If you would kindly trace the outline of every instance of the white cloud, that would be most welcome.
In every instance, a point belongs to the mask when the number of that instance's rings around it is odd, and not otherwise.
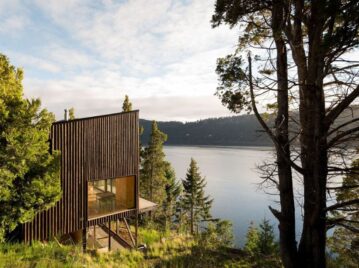
[[[192,120],[201,117],[223,115],[228,113],[217,98],[213,97],[217,84],[217,77],[215,73],[216,59],[232,51],[237,38],[236,33],[225,28],[211,29],[210,21],[214,6],[214,1],[192,0],[194,1],[147,0],[117,1],[105,0],[98,2],[83,0],[36,0],[37,9],[42,11],[42,15],[61,30],[50,33],[58,39],[45,44],[39,50],[42,54],[37,56],[19,56],[17,61],[28,69],[32,66],[56,74],[46,78],[25,76],[25,91],[27,96],[42,98],[44,105],[61,114],[64,107],[74,106],[84,115],[93,114],[93,110],[109,111],[119,103],[124,94],[129,94],[131,99],[138,100],[138,108],[143,109],[143,115],[150,118],[160,117],[164,119],[179,118]],[[181,100],[180,105],[167,106],[174,100]],[[62,39],[61,33],[66,33],[67,40]],[[204,100],[211,104],[206,105]]]
[[[107,60],[119,59],[131,69],[133,65],[138,72],[137,64],[142,68],[152,66],[157,63],[164,64],[176,61],[182,57],[210,49],[231,45],[235,43],[236,37],[235,33],[225,28],[212,30],[210,26],[210,20],[213,9],[214,1],[193,0],[188,5],[180,1],[136,0],[101,6],[85,5],[78,1],[68,1],[64,3],[57,1],[46,1],[38,0],[39,6],[59,25],[68,31],[72,37],[76,38],[84,45],[93,50]]]
[[[20,65],[16,67],[21,67],[25,69],[25,70],[34,69],[38,69],[52,73],[56,73],[60,72],[61,68],[56,64],[52,62],[47,59],[41,58],[27,54],[20,53],[10,50],[5,52],[11,59],[11,61],[19,64]]]
[[[26,20],[24,17],[16,16],[12,16],[7,18],[2,21],[0,21],[1,25],[0,31],[3,32],[11,34],[15,34],[16,31],[22,30],[25,26],[27,21]]]
[[[47,47],[47,48],[45,52],[45,55],[47,59],[51,60],[60,64],[65,67],[69,68],[74,67],[87,67],[97,63],[95,59],[85,53],[82,52],[77,49],[73,49],[58,45],[59,44],[52,44]]]
[[[0,33],[7,34],[13,36],[17,34],[22,30],[30,23],[28,19],[27,12],[19,0],[13,0],[11,1],[0,1]]]

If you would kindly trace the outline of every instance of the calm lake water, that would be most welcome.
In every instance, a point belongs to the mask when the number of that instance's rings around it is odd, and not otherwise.
[[[264,218],[269,219],[273,225],[277,234],[277,223],[268,208],[269,204],[276,207],[275,201],[276,197],[265,194],[262,190],[258,189],[258,184],[261,180],[256,166],[264,161],[273,158],[273,149],[268,147],[196,147],[174,146],[166,146],[164,150],[168,161],[172,164],[176,172],[177,178],[184,179],[192,156],[198,162],[200,169],[202,175],[206,177],[207,184],[206,191],[214,200],[212,211],[213,216],[232,221],[235,237],[236,246],[243,246],[247,229],[251,222],[259,223]]]

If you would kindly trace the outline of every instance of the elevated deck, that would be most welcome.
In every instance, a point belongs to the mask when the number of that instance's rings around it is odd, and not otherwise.
[[[155,209],[156,209],[157,205],[157,204],[143,198],[139,198],[139,213],[143,213],[151,211]]]

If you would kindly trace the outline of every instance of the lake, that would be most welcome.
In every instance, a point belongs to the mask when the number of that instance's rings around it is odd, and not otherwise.
[[[258,189],[258,185],[261,181],[259,172],[256,170],[256,166],[266,160],[273,159],[273,148],[267,147],[198,147],[176,146],[165,146],[164,150],[168,161],[170,161],[176,172],[177,178],[182,179],[184,178],[190,162],[191,156],[197,161],[202,175],[206,177],[207,184],[206,191],[214,200],[212,211],[212,217],[232,220],[236,245],[240,247],[244,245],[247,229],[251,222],[259,223],[264,218],[269,219],[273,225],[276,233],[278,233],[277,222],[271,213],[268,208],[269,205],[276,206],[274,201],[276,197],[265,194],[262,190]]]

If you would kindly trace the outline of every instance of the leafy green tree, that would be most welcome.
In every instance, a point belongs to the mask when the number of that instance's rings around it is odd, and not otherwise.
[[[333,211],[331,221],[336,227],[333,236],[328,239],[328,248],[335,256],[333,262],[339,267],[344,267],[353,268],[358,266],[359,256],[359,202],[354,202],[345,207],[345,210],[341,210]],[[337,200],[339,203],[346,202],[349,200],[359,200],[359,173],[346,175],[343,180],[342,185],[337,191]],[[352,168],[359,170],[359,159],[355,159],[352,164]]]
[[[163,207],[164,225],[165,230],[170,230],[174,222],[176,216],[178,212],[179,200],[182,190],[182,186],[178,180],[177,182],[174,169],[171,166],[169,162],[167,162],[165,168],[165,180],[166,178],[165,187],[165,198],[162,207]]]
[[[160,131],[155,120],[152,123],[152,129],[150,139],[148,146],[144,149],[142,165],[141,171],[140,190],[141,193],[144,198],[147,198],[156,203],[161,207],[165,197],[165,189],[166,179],[165,175],[166,166],[165,155],[163,151],[163,144],[167,139],[167,135]]]
[[[122,108],[123,112],[127,112],[132,111],[132,104],[129,99],[128,95],[125,95],[125,97]]]
[[[210,210],[212,205],[213,200],[209,196],[205,196],[205,192],[204,189],[206,185],[205,179],[201,175],[196,161],[192,157],[189,168],[187,172],[186,178],[182,181],[184,190],[182,201],[183,209],[187,216],[189,223],[191,235],[195,234],[195,228],[198,230],[200,222],[207,220],[211,218]]]
[[[74,120],[75,118],[75,110],[72,106],[69,110],[69,120]]]
[[[0,241],[18,225],[32,220],[35,214],[52,206],[59,200],[61,193],[59,174],[59,156],[57,152],[50,153],[49,142],[48,142],[51,125],[54,120],[54,115],[45,110],[40,108],[41,104],[39,99],[34,99],[28,100],[23,98],[23,89],[22,85],[23,73],[21,69],[17,69],[11,65],[7,57],[0,54],[0,186]]]
[[[252,256],[257,254],[258,253],[259,235],[259,231],[257,227],[255,226],[253,222],[251,222],[246,235],[246,242],[244,248],[245,251]]]

